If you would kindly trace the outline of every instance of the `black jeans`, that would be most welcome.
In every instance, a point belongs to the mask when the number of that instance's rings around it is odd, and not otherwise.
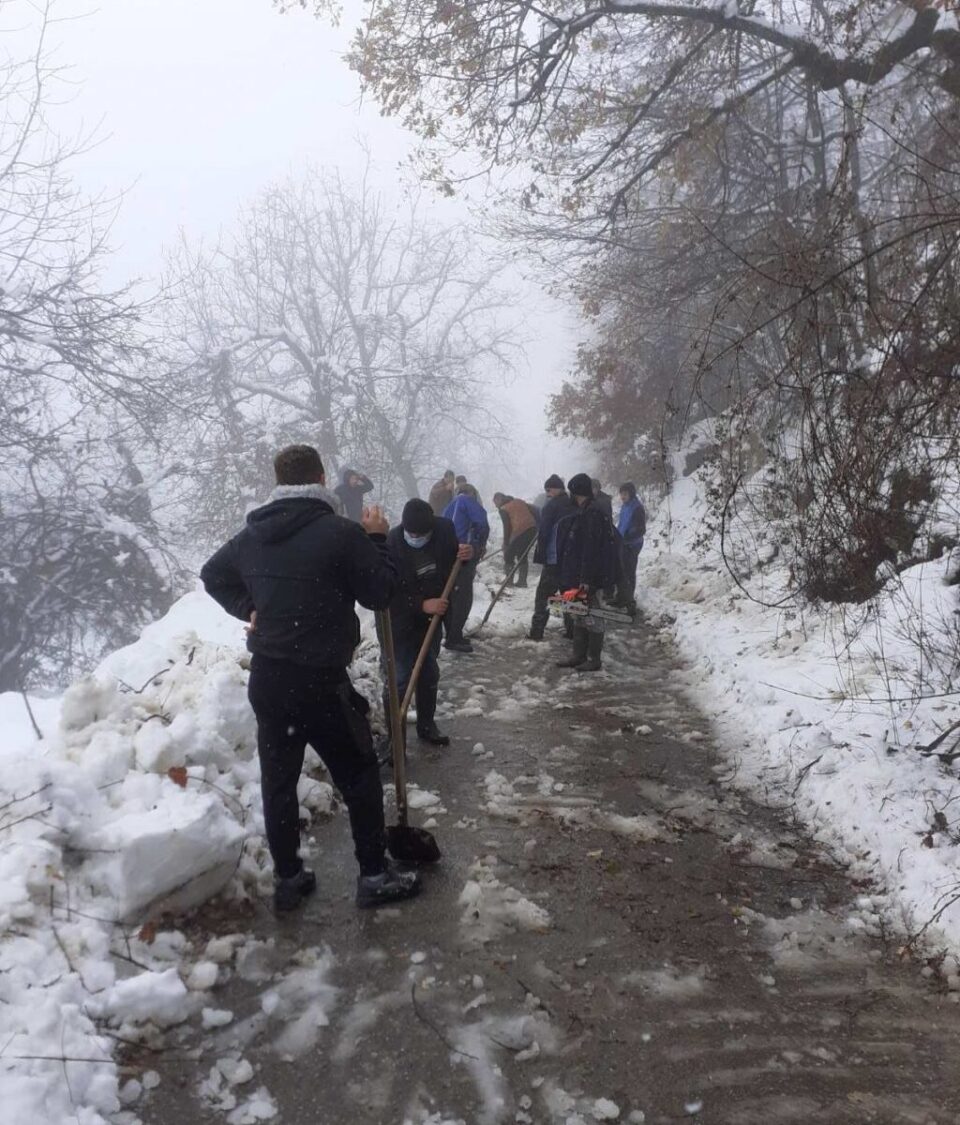
[[[545,564],[542,569],[535,595],[535,608],[531,623],[531,633],[542,635],[549,619],[548,599],[559,591],[559,568],[555,565]]]
[[[343,669],[319,669],[253,656],[247,693],[257,719],[262,793],[267,839],[277,877],[289,877],[297,873],[302,865],[298,853],[300,841],[298,787],[307,742],[318,753],[347,806],[358,864],[363,875],[378,874],[385,869],[385,835],[382,787],[379,768],[366,715],[370,705],[353,689]]]
[[[622,599],[631,602],[635,600],[637,566],[642,547],[642,543],[635,547],[622,543],[622,573],[619,592]]]
[[[478,560],[474,559],[463,563],[450,600],[450,606],[445,618],[446,643],[458,643],[464,639],[463,632],[473,606],[473,589]]]
[[[532,527],[515,538],[504,548],[504,555],[505,567],[508,574],[516,563],[520,560],[514,579],[517,585],[523,586],[527,584],[530,553],[530,548],[537,536],[537,527]]]
[[[435,717],[440,672],[438,658],[440,647],[440,628],[435,631],[431,645],[427,652],[415,691],[418,730],[424,730],[431,724]],[[399,696],[402,703],[419,651],[427,633],[427,625],[398,624],[394,621],[393,634]],[[389,699],[386,689],[384,695],[384,713],[389,721]]]

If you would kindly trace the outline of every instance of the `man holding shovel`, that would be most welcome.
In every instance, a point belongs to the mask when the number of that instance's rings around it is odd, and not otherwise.
[[[374,907],[410,897],[420,890],[419,876],[387,864],[382,783],[367,717],[369,705],[353,688],[346,671],[360,637],[355,603],[374,610],[387,608],[396,588],[396,574],[384,541],[388,526],[378,508],[363,510],[360,525],[334,514],[319,453],[312,446],[295,445],[280,451],[274,461],[277,485],[266,504],[249,513],[245,528],[204,564],[200,577],[208,593],[231,615],[249,621],[247,648],[253,653],[248,693],[256,718],[266,836],[274,865],[274,904],[277,911],[293,910],[316,888],[316,877],[300,860],[299,804],[297,790],[307,742],[317,751],[347,806],[360,873],[357,884],[357,906]]]
[[[401,698],[406,694],[417,658],[426,637],[432,616],[447,614],[449,601],[442,596],[445,584],[456,560],[470,561],[475,553],[469,544],[460,544],[452,521],[435,515],[429,503],[413,498],[404,507],[400,525],[392,529],[387,538],[387,546],[400,579],[390,607],[397,666],[398,691]],[[434,746],[449,746],[450,739],[438,729],[435,719],[440,674],[439,667],[440,631],[436,628],[415,686],[418,738]]]

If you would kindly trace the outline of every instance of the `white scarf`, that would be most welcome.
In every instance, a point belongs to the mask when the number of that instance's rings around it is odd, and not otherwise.
[[[267,501],[269,503],[280,500],[309,498],[322,500],[330,506],[336,514],[342,514],[342,506],[340,500],[319,483],[310,483],[298,485],[277,485],[270,494]]]

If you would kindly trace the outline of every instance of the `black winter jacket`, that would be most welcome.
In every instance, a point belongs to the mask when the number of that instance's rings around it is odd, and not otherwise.
[[[558,540],[560,586],[564,590],[587,585],[593,590],[603,590],[615,586],[621,578],[620,541],[611,521],[601,506],[589,499],[572,518],[564,519],[559,529]]]
[[[219,550],[203,566],[200,577],[208,593],[231,615],[247,621],[256,609],[256,628],[248,634],[247,648],[255,654],[312,667],[347,668],[359,638],[359,623],[354,610],[356,601],[370,609],[386,609],[396,588],[396,572],[383,536],[368,536],[362,527],[334,514],[327,502],[308,496],[274,500],[248,514],[246,527]]]
[[[431,618],[422,611],[422,601],[440,596],[457,556],[459,544],[452,520],[440,517],[435,520],[432,538],[423,548],[412,548],[405,541],[402,525],[393,528],[387,536],[387,547],[398,573],[398,586],[390,606],[392,622],[396,631],[406,630],[424,632]]]
[[[334,491],[342,503],[345,516],[355,522],[359,522],[362,515],[364,495],[373,490],[374,486],[369,478],[353,469],[343,469],[340,482]],[[360,481],[359,485],[352,486],[348,483],[351,476],[357,476]]]
[[[550,547],[556,533],[559,521],[565,516],[576,513],[576,502],[565,492],[554,497],[550,498],[542,510],[540,516],[538,538],[533,557],[534,563],[543,565],[547,564]]]

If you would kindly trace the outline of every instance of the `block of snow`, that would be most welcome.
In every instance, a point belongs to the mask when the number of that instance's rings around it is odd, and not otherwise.
[[[206,1007],[202,1009],[202,1026],[204,1030],[210,1030],[223,1027],[228,1025],[234,1020],[234,1015],[232,1011],[221,1009],[214,1009]]]
[[[202,961],[197,963],[191,968],[186,981],[188,989],[195,991],[205,991],[213,988],[217,981],[219,969],[213,961]]]
[[[178,891],[177,906],[183,909],[213,894],[216,880],[230,874],[246,831],[229,813],[221,800],[208,794],[180,788],[167,781],[163,799],[153,808],[122,813],[90,835],[88,845],[103,853],[91,866],[96,881],[103,884],[118,905],[120,918],[130,918],[155,901]]]
[[[159,972],[147,971],[119,981],[103,994],[90,999],[88,1006],[93,1015],[137,1023],[151,1022],[160,1027],[172,1026],[187,1019],[192,1011],[188,991],[175,967]],[[145,1074],[143,1080],[145,1088],[149,1088]]]

